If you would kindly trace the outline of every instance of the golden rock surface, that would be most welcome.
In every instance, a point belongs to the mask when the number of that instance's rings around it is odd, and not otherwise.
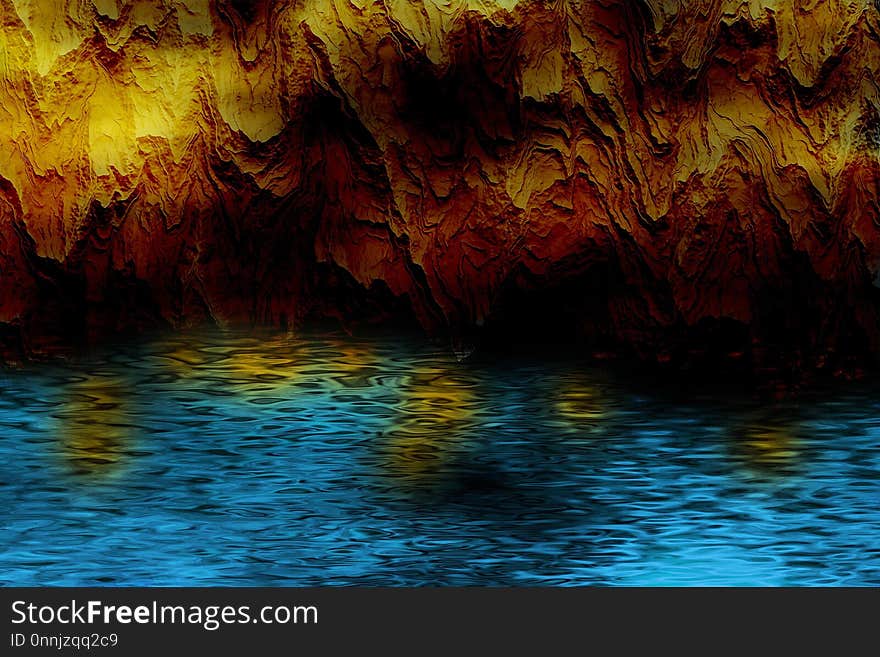
[[[205,320],[286,323],[313,317],[381,316],[403,309],[431,329],[497,326],[570,302],[578,332],[605,335],[660,356],[722,324],[736,326],[745,345],[787,345],[817,361],[846,350],[880,353],[877,277],[880,266],[880,11],[872,0],[312,0],[261,2],[210,0],[0,0],[0,320],[8,340],[27,342],[34,333],[97,331],[154,324],[184,325]]]

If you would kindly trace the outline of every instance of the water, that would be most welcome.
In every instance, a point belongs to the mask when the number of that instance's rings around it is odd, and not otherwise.
[[[574,361],[528,358],[459,362],[441,347],[401,338],[253,336],[212,332],[175,336],[114,348],[69,362],[0,371],[0,582],[7,585],[690,585],[879,585],[880,571],[880,397],[870,386],[848,387],[776,405],[733,394],[671,395],[665,385],[639,386]]]

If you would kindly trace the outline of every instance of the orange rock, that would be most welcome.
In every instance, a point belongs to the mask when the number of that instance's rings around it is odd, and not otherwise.
[[[880,350],[877,282],[880,278],[880,125],[878,9],[868,2],[774,0],[615,1],[459,0],[252,2],[213,0],[60,1],[0,0],[4,80],[0,90],[0,317],[4,335],[98,334],[124,328],[217,321],[295,324],[313,318],[376,319],[408,314],[431,330],[494,335],[565,321],[562,330],[634,347],[644,356],[692,353],[695,340],[760,361],[776,353],[833,367],[833,354],[876,355]]]

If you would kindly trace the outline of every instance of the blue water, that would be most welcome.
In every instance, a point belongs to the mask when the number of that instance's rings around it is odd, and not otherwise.
[[[0,370],[0,579],[5,585],[583,585],[855,585],[880,584],[880,396],[875,386],[851,386],[771,404],[751,396],[708,390],[678,394],[664,383],[638,384],[573,360],[520,357],[459,362],[448,350],[414,339],[255,335],[217,332],[178,335],[111,348],[69,361]]]

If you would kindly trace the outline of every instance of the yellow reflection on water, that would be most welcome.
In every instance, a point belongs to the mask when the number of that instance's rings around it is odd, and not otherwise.
[[[568,427],[575,430],[592,432],[598,430],[602,422],[610,417],[610,412],[599,386],[583,377],[565,378],[557,389],[554,403],[554,407],[558,415]]]
[[[188,345],[188,343],[175,341],[174,346],[164,354],[168,365],[174,372],[182,376],[186,376],[190,374],[192,370],[207,363],[208,359],[206,355],[198,350]]]
[[[477,411],[478,401],[473,389],[473,384],[459,373],[455,375],[442,368],[434,366],[421,366],[414,370],[397,407],[397,414],[394,427],[389,432],[385,451],[387,459],[386,466],[391,473],[405,478],[412,484],[428,483],[438,477],[463,451],[463,443]]]
[[[352,388],[370,386],[371,378],[376,372],[377,359],[374,349],[365,345],[352,343],[344,341],[340,341],[333,344],[334,355],[330,357],[329,362],[335,381],[342,386]]]
[[[247,337],[221,333],[215,336],[198,335],[194,337],[185,335],[173,336],[167,345],[159,346],[163,361],[171,372],[183,379],[193,378],[214,379],[228,384],[240,393],[276,393],[285,388],[297,377],[300,369],[307,359],[304,346],[287,333],[261,337]],[[193,344],[205,345],[194,349]]]
[[[247,340],[236,342],[211,350],[214,356],[222,355],[222,359],[204,366],[206,371],[213,375],[218,375],[228,380],[244,393],[276,393],[286,388],[299,374],[305,355],[302,348],[295,345],[291,339],[286,336],[280,336],[263,341],[255,342]]]
[[[176,375],[184,379],[195,378],[223,383],[244,396],[254,395],[279,394],[298,381],[310,378],[325,384],[337,384],[343,387],[357,387],[369,385],[371,376],[376,372],[376,356],[372,347],[347,340],[323,340],[318,342],[300,339],[291,333],[263,335],[256,334],[242,335],[230,333],[208,338],[201,337],[196,341],[189,338],[175,338],[161,350],[165,364]],[[197,349],[192,347],[193,342],[207,345]]]
[[[782,474],[797,465],[801,454],[798,424],[792,420],[763,417],[754,419],[735,432],[734,438],[737,455],[752,469],[767,472]]]
[[[113,475],[118,472],[133,439],[133,431],[129,414],[126,408],[127,389],[119,378],[90,375],[85,375],[84,380],[73,383],[69,386],[63,407],[56,416],[58,420],[58,433],[62,456],[76,474],[99,476]]]

